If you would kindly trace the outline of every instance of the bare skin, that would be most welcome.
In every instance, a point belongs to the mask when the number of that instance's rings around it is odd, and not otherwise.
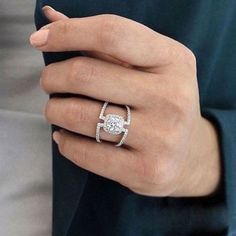
[[[70,19],[61,13],[47,6],[43,8],[45,14],[52,22],[30,36],[30,43],[40,51],[49,52],[72,51],[82,51],[85,55],[46,66],[42,72],[40,83],[43,90],[47,93],[71,93],[86,96],[67,98],[50,98],[45,107],[44,114],[48,122],[62,127],[61,132],[54,132],[53,137],[57,143],[60,153],[77,165],[87,170],[120,183],[138,194],[152,196],[193,197],[210,195],[216,191],[220,180],[220,166],[219,143],[216,130],[210,122],[201,116],[200,110],[198,85],[196,75],[196,60],[194,54],[182,44],[151,29],[139,23],[117,15],[106,14],[87,17]],[[123,146],[118,148],[113,145],[122,137],[102,132],[101,137],[104,141],[100,144],[95,141],[96,124],[100,121],[98,117],[104,101],[112,102],[106,112],[125,116],[125,109],[121,105],[127,104],[131,107],[132,118],[128,136]],[[78,132],[77,136],[69,131]]]

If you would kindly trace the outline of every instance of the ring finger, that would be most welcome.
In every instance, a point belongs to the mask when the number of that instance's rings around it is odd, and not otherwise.
[[[46,105],[44,110],[44,114],[48,122],[59,126],[66,129],[86,136],[95,138],[96,132],[96,126],[98,122],[101,122],[99,116],[103,103],[99,101],[95,100],[91,100],[86,98],[81,98],[72,97],[68,98],[53,98],[49,99]],[[138,146],[138,142],[137,135],[135,127],[138,127],[138,112],[135,110],[131,110],[131,124],[127,127],[129,131],[125,143],[127,145],[134,148]],[[127,121],[127,109],[123,106],[119,106],[109,103],[109,104],[105,112],[105,115],[110,113],[119,115],[123,117]],[[118,143],[122,137],[123,133],[119,135],[112,135],[108,133],[101,129],[100,132],[100,139],[116,143]]]

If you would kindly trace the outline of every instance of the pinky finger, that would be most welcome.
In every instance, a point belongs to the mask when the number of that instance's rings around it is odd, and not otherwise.
[[[135,165],[137,165],[137,158],[132,151],[121,147],[116,147],[112,144],[107,142],[98,143],[93,139],[85,137],[86,136],[76,135],[63,129],[60,133],[56,131],[53,135],[54,140],[58,143],[58,147],[60,152],[63,156],[71,161],[78,166],[99,175],[112,180],[122,183],[128,183],[134,180],[134,176],[132,176],[132,172],[130,170],[134,169]]]

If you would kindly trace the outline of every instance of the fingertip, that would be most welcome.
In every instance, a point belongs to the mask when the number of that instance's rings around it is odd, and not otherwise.
[[[44,29],[37,31],[32,34],[31,35],[29,41],[30,39],[30,44],[35,47],[37,48],[40,47],[44,46],[47,42],[48,37],[49,33],[49,30],[47,29]]]
[[[51,6],[45,5],[46,6],[42,7],[42,10],[45,16],[51,21],[53,21],[53,19],[56,12],[57,14],[57,11],[53,8]]]
[[[53,140],[58,144],[59,144],[61,137],[61,136],[60,132],[56,131],[53,133]]]
[[[68,18],[68,17],[64,15],[64,14],[60,12],[55,10],[55,9],[48,5],[44,5],[46,6],[42,7],[42,10],[45,16],[52,22]]]
[[[48,5],[44,5],[46,6],[42,7],[42,9],[44,12],[47,11],[57,11],[55,9]]]

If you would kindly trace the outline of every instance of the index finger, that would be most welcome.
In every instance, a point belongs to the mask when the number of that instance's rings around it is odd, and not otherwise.
[[[121,16],[110,14],[103,14],[93,16],[78,18],[65,19],[54,22],[32,34],[30,40],[32,45],[42,51],[47,52],[74,51],[85,50],[92,50],[108,54],[121,61],[135,66],[148,67],[164,65],[169,64],[173,58],[171,55],[173,51],[176,41],[168,37],[158,33],[144,25],[133,20]]]

